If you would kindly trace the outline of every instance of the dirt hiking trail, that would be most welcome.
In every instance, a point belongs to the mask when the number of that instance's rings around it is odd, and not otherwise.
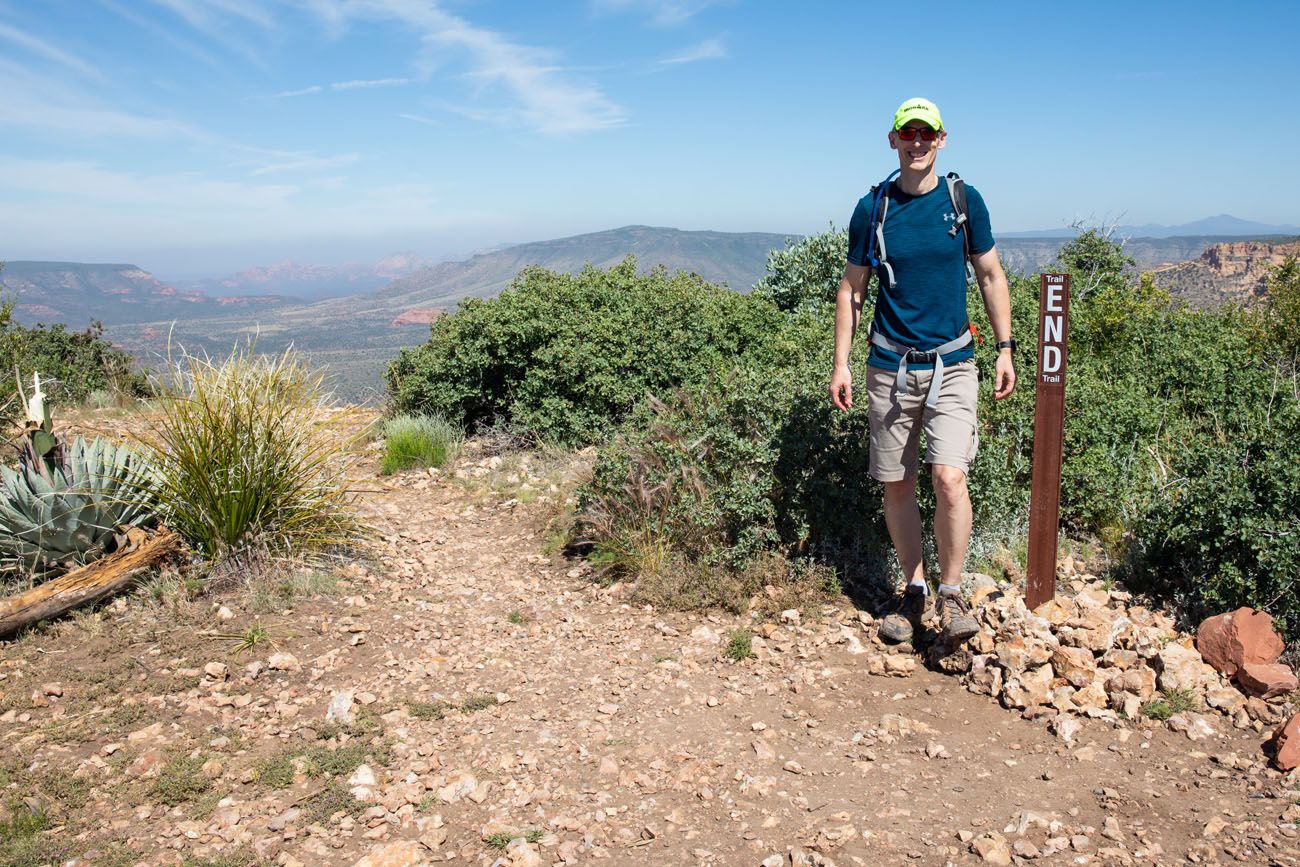
[[[1086,721],[1071,744],[946,675],[920,668],[908,676],[872,676],[860,665],[866,632],[848,601],[756,630],[755,657],[737,663],[723,655],[732,629],[753,624],[743,617],[676,614],[628,605],[621,590],[594,584],[580,565],[545,550],[547,506],[423,472],[364,480],[363,514],[380,535],[373,561],[348,565],[337,593],[292,601],[259,615],[241,595],[187,614],[165,602],[123,601],[0,646],[0,795],[44,798],[49,822],[32,840],[72,864],[495,865],[608,864],[612,865],[1151,864],[1200,863],[1300,864],[1300,782],[1266,768],[1258,731],[1234,731],[1195,743],[1156,724]],[[271,637],[236,653],[237,637],[259,622]]]

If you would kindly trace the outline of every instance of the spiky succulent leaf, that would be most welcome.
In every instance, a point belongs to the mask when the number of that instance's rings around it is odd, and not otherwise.
[[[35,468],[25,462],[16,470],[0,466],[0,564],[39,577],[48,577],[99,557],[113,545],[120,527],[146,524],[154,520],[154,500],[149,494],[154,470],[138,453],[99,437],[89,443],[79,436],[47,481]]]

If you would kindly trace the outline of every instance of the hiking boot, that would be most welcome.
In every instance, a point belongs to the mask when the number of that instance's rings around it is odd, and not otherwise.
[[[929,608],[932,601],[930,595],[923,588],[909,584],[904,591],[897,599],[894,610],[881,621],[878,631],[879,638],[894,643],[908,643],[912,641],[914,634],[920,634],[923,619],[929,614]]]
[[[937,593],[936,609],[941,626],[940,637],[947,642],[954,642],[966,640],[979,632],[979,624],[972,615],[968,604],[960,593],[941,592]]]

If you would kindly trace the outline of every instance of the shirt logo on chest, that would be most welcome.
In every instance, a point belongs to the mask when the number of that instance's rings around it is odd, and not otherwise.
[[[950,213],[943,214],[943,218],[945,222],[949,222],[954,221],[956,217],[955,213]]]

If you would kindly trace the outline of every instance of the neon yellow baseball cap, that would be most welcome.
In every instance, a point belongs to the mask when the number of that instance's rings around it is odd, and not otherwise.
[[[892,129],[898,130],[909,121],[918,120],[928,125],[935,130],[943,130],[943,124],[938,107],[932,102],[924,98],[914,97],[903,102],[895,113]]]

